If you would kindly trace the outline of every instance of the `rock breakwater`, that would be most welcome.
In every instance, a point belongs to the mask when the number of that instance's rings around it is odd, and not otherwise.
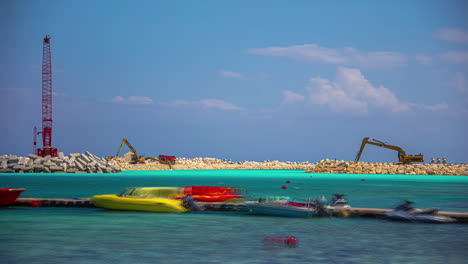
[[[0,173],[111,173],[120,172],[120,169],[102,158],[100,158],[88,152],[82,154],[78,153],[72,153],[65,157],[61,152],[58,157],[52,157],[50,156],[42,157],[32,154],[28,155],[28,157],[21,157],[14,155],[6,155],[0,156]]]
[[[176,163],[172,165],[172,169],[177,170],[206,170],[229,169],[294,169],[305,170],[311,167],[312,164],[308,162],[289,162],[291,161],[281,162],[276,160],[272,161],[267,160],[259,162],[255,161],[234,161],[225,159],[207,158],[196,157],[191,159],[185,158],[177,158]],[[169,166],[158,162],[147,160],[145,164],[131,164],[131,153],[128,153],[119,158],[109,161],[114,165],[122,170],[169,170]]]
[[[417,164],[378,163],[359,162],[355,163],[351,161],[338,161],[326,159],[320,161],[316,163],[302,162],[281,162],[277,160],[273,161],[266,160],[261,162],[253,161],[235,161],[223,159],[197,157],[192,159],[184,158],[177,158],[176,164],[171,167],[175,170],[199,170],[244,169],[291,169],[304,170],[309,173],[332,173],[355,174],[399,174],[422,175],[468,175],[468,164],[435,164],[431,163]],[[169,170],[169,167],[165,164],[149,161],[145,164],[130,164],[132,153],[126,153],[123,157],[111,161],[115,166],[123,170]]]
[[[327,173],[350,174],[398,174],[421,175],[464,175],[468,176],[468,164],[434,163],[412,164],[354,162],[350,161],[340,161],[325,159],[316,163],[304,162],[294,162],[288,161],[282,162],[277,160],[271,161],[267,160],[261,161],[234,161],[225,159],[207,158],[196,157],[191,159],[187,158],[177,158],[176,163],[172,167],[173,170],[198,170],[251,169],[265,169],[304,170],[308,173]],[[133,158],[133,154],[129,152],[120,158],[114,159],[109,161],[103,158],[100,158],[88,152],[82,154],[78,153],[72,153],[64,157],[62,152],[59,157],[41,157],[31,154],[27,157],[20,157],[13,155],[6,155],[0,156],[0,173],[93,173],[112,173],[121,172],[121,170],[171,170],[167,164],[162,164],[156,161],[148,160],[142,164],[135,164],[132,162]]]
[[[436,163],[410,164],[382,163],[353,162],[349,161],[338,161],[325,159],[311,166],[306,172],[309,173],[333,173],[356,174],[398,174],[421,175],[468,175],[468,164],[458,164],[444,163],[440,164]]]

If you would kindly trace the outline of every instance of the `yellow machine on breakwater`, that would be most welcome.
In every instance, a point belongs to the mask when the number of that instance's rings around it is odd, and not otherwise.
[[[389,145],[381,141],[377,140],[367,137],[365,137],[362,142],[360,149],[356,157],[355,162],[358,162],[360,158],[366,144],[368,144],[394,150],[398,152],[398,158],[399,162],[406,164],[412,163],[415,162],[424,162],[424,155],[421,154],[417,155],[406,155],[406,152],[401,148],[397,146]]]
[[[126,138],[124,138],[121,143],[118,151],[115,157],[110,156],[107,158],[108,160],[117,159],[119,156],[121,152],[124,145],[125,144],[133,153],[133,163],[145,163],[146,160],[152,160],[157,161],[163,164],[167,164],[171,169],[173,164],[175,163],[175,157],[174,157],[174,161],[170,160],[165,160],[152,157],[149,157],[139,156],[136,151]],[[162,155],[160,156],[167,157],[172,157],[174,156],[166,156]]]

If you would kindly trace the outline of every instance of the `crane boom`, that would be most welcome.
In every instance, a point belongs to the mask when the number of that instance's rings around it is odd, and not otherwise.
[[[52,88],[52,62],[50,44],[50,36],[48,35],[43,38],[43,47],[42,70],[42,132],[36,132],[37,134],[42,133],[43,149],[37,149],[37,155],[41,156],[45,156],[50,155],[54,157],[58,156],[58,149],[52,147],[52,95],[53,97]]]
[[[397,151],[398,153],[398,158],[399,162],[405,163],[420,162],[424,162],[424,157],[422,154],[416,155],[407,155],[405,151],[400,147],[392,145],[387,144],[381,141],[377,140],[367,137],[365,137],[362,141],[360,149],[357,155],[356,154],[355,162],[359,161],[362,153],[366,144],[374,145],[376,146],[385,148]]]

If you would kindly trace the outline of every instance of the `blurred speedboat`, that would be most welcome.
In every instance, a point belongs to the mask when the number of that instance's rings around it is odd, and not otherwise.
[[[289,201],[286,196],[284,199],[277,197],[268,197],[266,198],[260,198],[258,201],[246,203],[250,213],[253,214],[274,216],[297,217],[308,217],[317,215],[317,210],[313,203],[305,203]]]
[[[0,189],[0,206],[5,206],[13,204],[16,200],[19,195],[27,189],[21,188],[2,188],[4,189]]]
[[[332,198],[332,202],[331,206],[334,207],[338,207],[349,208],[350,206],[345,198],[344,199],[345,195],[343,194],[334,194],[334,197]]]
[[[184,205],[184,199],[176,199],[180,197],[180,188],[174,187],[151,187],[149,188],[128,188],[120,194],[95,195],[91,199],[92,203],[97,207],[109,209],[120,210],[149,211],[154,212],[177,213],[190,211]]]
[[[184,187],[155,187],[133,188],[128,188],[122,193],[118,195],[114,194],[102,195],[97,195],[91,198],[91,200],[95,206],[109,209],[146,211],[159,212],[182,212],[203,210],[198,202],[239,202],[243,200],[247,191],[245,188],[224,187],[212,186],[188,186]]]
[[[415,208],[411,205],[415,202],[409,201],[403,201],[405,202],[399,205],[395,209],[390,212],[386,214],[386,217],[393,220],[411,221],[418,222],[445,223],[451,223],[456,221],[455,219],[446,216],[438,215],[438,209],[433,208],[429,209],[421,209]]]

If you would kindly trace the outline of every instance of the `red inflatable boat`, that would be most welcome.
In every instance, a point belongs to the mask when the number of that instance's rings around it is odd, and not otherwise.
[[[0,206],[6,206],[14,203],[17,198],[20,194],[26,190],[27,189],[21,188],[3,188],[5,189],[0,189]]]
[[[194,197],[195,201],[204,202],[237,202],[242,201],[245,196],[246,190],[243,188],[226,187],[210,186],[185,186],[187,187],[182,187],[183,191],[183,195],[190,195]]]

